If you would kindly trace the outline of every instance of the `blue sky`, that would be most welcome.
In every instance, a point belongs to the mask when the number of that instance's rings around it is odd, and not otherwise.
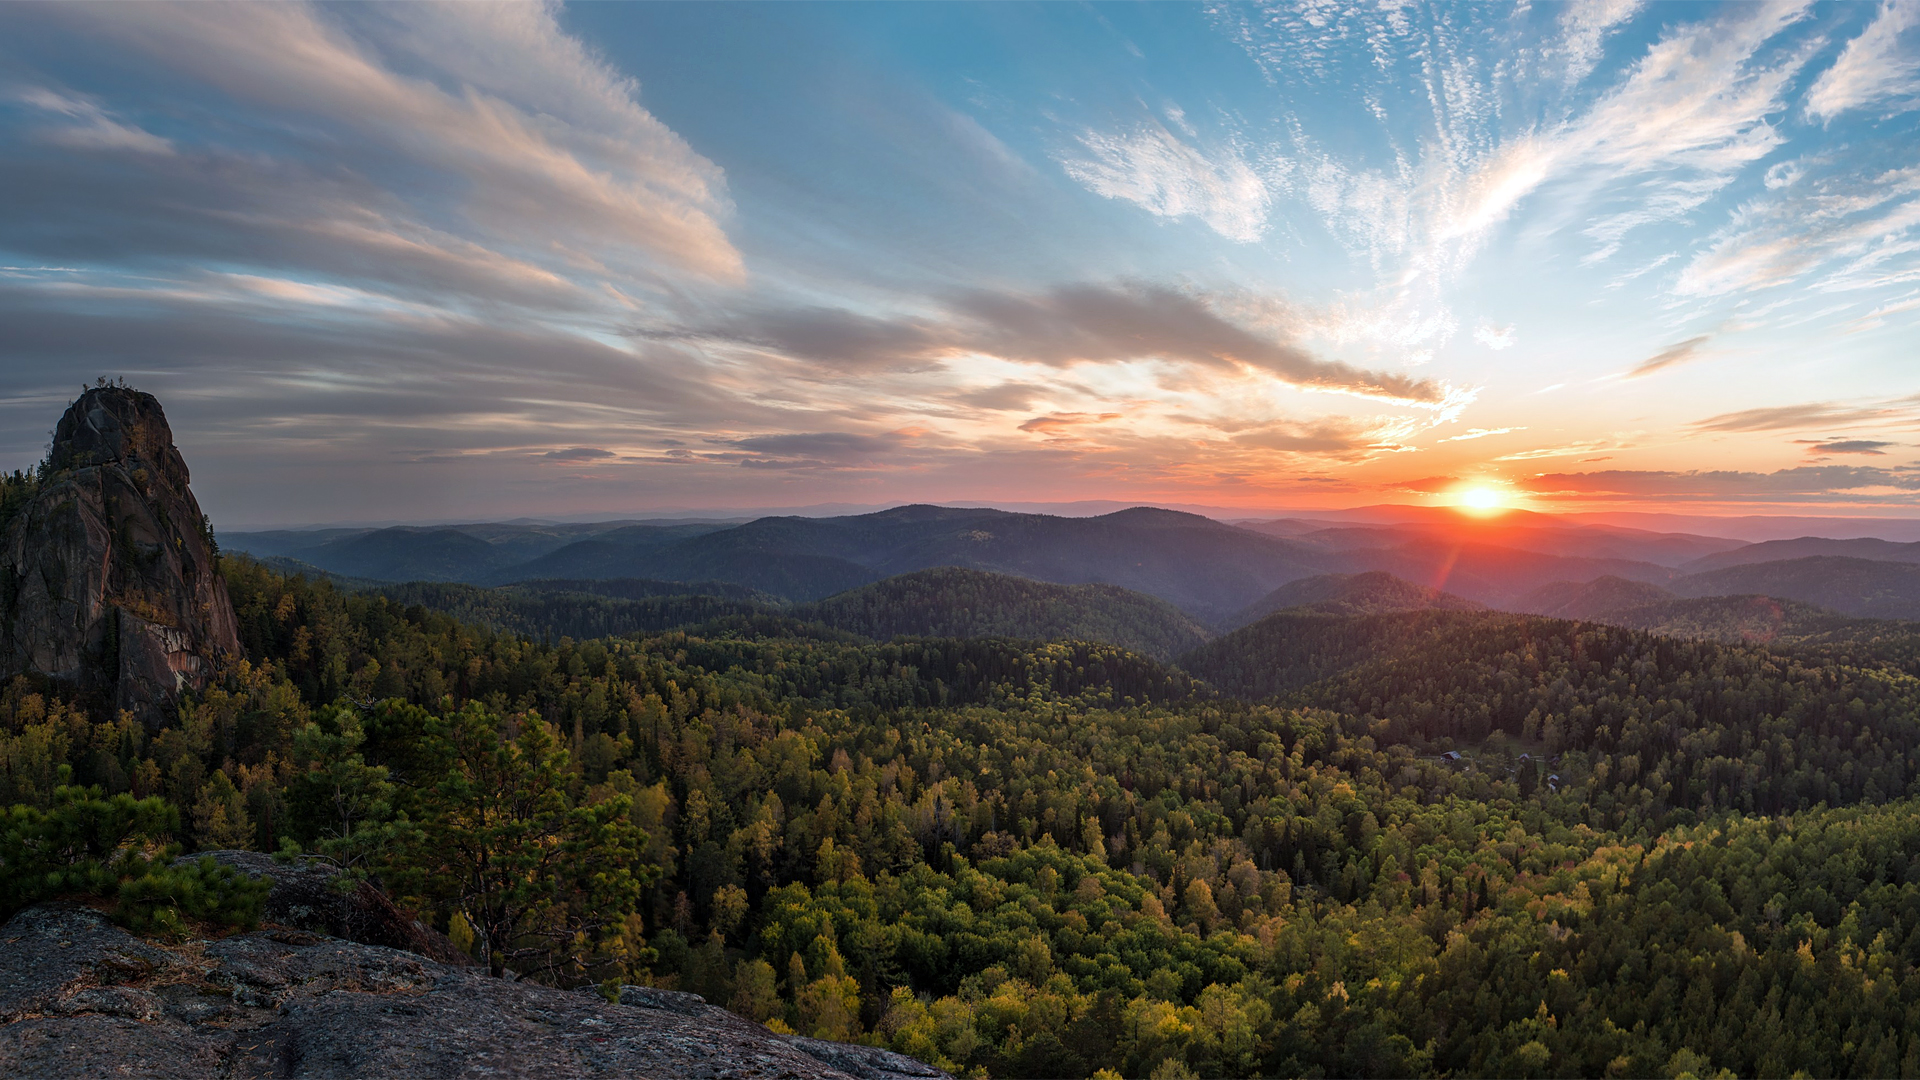
[[[236,525],[929,501],[1114,500],[1275,508],[1440,500],[1478,484],[1535,507],[1911,513],[1920,382],[1920,4],[1634,4],[601,4],[575,6],[11,5],[0,14],[0,400],[10,467],[36,459],[55,414],[87,378],[120,375],[163,396],[215,521]]]

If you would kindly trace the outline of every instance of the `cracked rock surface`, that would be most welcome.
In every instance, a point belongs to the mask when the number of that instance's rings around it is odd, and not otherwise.
[[[222,939],[163,946],[136,938],[85,906],[53,902],[26,909],[0,930],[0,1076],[306,1077],[624,1076],[685,1078],[859,1078],[863,1080],[937,1080],[946,1074],[890,1051],[781,1036],[687,994],[628,986],[617,1005],[595,995],[489,978],[478,967],[447,964],[413,953],[295,930],[267,928]]]

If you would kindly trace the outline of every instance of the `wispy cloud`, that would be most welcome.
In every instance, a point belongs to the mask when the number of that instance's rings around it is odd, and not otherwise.
[[[1736,500],[1770,500],[1816,498],[1849,494],[1888,493],[1909,502],[1913,492],[1920,491],[1920,476],[1910,472],[1863,466],[1815,465],[1784,469],[1769,473],[1731,470],[1677,471],[1606,470],[1583,473],[1549,473],[1521,479],[1517,484],[1536,496],[1670,497]]]
[[[1056,413],[1032,418],[1018,426],[1018,430],[1055,438],[1068,437],[1082,428],[1119,419],[1124,415],[1116,412],[1094,413],[1073,412],[1069,413]]]
[[[1896,420],[1910,414],[1910,402],[1896,403],[1867,406],[1851,406],[1825,402],[1816,402],[1750,409],[1716,415],[1690,424],[1692,430],[1706,432],[1755,432],[1830,428]]]
[[[1560,21],[1564,36],[1560,46],[1564,65],[1564,80],[1570,86],[1586,78],[1597,67],[1607,37],[1635,16],[1643,6],[1643,0],[1581,0],[1565,5]]]
[[[1636,229],[1680,220],[1703,206],[1785,139],[1774,123],[1811,54],[1810,48],[1770,49],[1769,44],[1806,15],[1805,3],[1769,3],[1720,8],[1708,19],[1671,25],[1614,83],[1586,102],[1540,107],[1535,100],[1562,94],[1595,70],[1607,39],[1642,10],[1633,0],[1603,0],[1561,9],[1557,41],[1525,45],[1516,28],[1522,15],[1484,5],[1457,7],[1417,18],[1400,5],[1279,4],[1211,7],[1212,17],[1279,83],[1351,82],[1393,148],[1389,162],[1367,162],[1348,151],[1334,152],[1297,120],[1286,135],[1293,167],[1272,191],[1276,216],[1298,199],[1339,240],[1374,263],[1394,304],[1444,305],[1444,291],[1528,201],[1554,197],[1557,228],[1576,221],[1594,245],[1584,262],[1610,259]],[[1380,103],[1391,96],[1419,111],[1419,116],[1391,115]],[[1490,47],[1515,54],[1514,62],[1488,65],[1479,51]],[[1541,119],[1524,124],[1506,110],[1518,100]]]
[[[1806,113],[1815,119],[1829,120],[1848,110],[1894,101],[1902,108],[1911,108],[1920,97],[1920,36],[1913,31],[1920,27],[1920,7],[1903,0],[1885,0],[1877,16],[1861,34],[1850,40],[1832,66],[1823,73],[1806,94]]]
[[[1347,418],[1332,418],[1314,423],[1282,422],[1270,423],[1233,435],[1231,441],[1235,446],[1311,456],[1338,461],[1358,461],[1384,453],[1393,453],[1410,449],[1402,441],[1410,432],[1405,424],[1360,422]]]
[[[972,292],[953,296],[939,316],[884,318],[830,308],[767,312],[714,326],[648,328],[639,332],[654,338],[749,345],[844,371],[900,370],[966,354],[984,354],[1010,361],[1055,367],[1140,360],[1157,360],[1224,372],[1257,374],[1305,389],[1342,393],[1437,410],[1460,402],[1460,393],[1432,380],[1366,370],[1318,356],[1291,340],[1250,330],[1218,313],[1205,295],[1158,286],[1083,285],[1057,288],[1038,293]]]
[[[1499,327],[1483,322],[1476,328],[1474,337],[1477,342],[1496,351],[1505,350],[1515,344],[1517,334],[1513,326]]]
[[[1667,347],[1642,361],[1627,374],[1629,378],[1643,377],[1696,358],[1710,339],[1712,335],[1698,335]]]
[[[357,165],[387,180],[440,183],[455,176],[465,191],[462,228],[469,242],[547,259],[570,250],[604,266],[647,262],[724,279],[737,279],[742,261],[720,225],[729,210],[721,171],[635,101],[636,86],[559,28],[555,9],[546,6],[428,5],[383,9],[341,9],[288,3],[227,8],[150,4],[113,11],[83,6],[61,9],[57,18],[173,68],[179,75],[228,95],[243,125],[251,115],[277,126],[297,116],[324,144],[350,140]],[[210,220],[260,201],[255,190],[304,181],[300,155],[280,161],[198,145],[176,147],[201,159],[202,190],[183,208]],[[358,212],[343,209],[338,195],[314,205],[291,199],[275,209],[317,236],[373,247],[386,238],[446,231],[444,225],[424,226],[422,209],[395,203],[396,187],[382,199],[351,198]]]
[[[1215,147],[1203,152],[1155,120],[1125,133],[1107,134],[1089,130],[1077,135],[1077,148],[1059,159],[1067,175],[1102,197],[1130,202],[1155,215],[1170,219],[1197,218],[1222,236],[1243,243],[1255,242],[1265,233],[1271,198],[1266,181],[1233,147]]]
[[[1812,442],[1807,447],[1808,454],[1852,454],[1878,456],[1883,456],[1886,448],[1897,444],[1887,441],[1858,439]]]
[[[1523,461],[1575,456],[1594,453],[1603,450],[1620,448],[1621,444],[1618,440],[1588,440],[1548,447],[1542,447],[1500,455],[1492,460],[1504,462]]]
[[[43,111],[67,118],[68,122],[42,130],[42,136],[57,145],[84,151],[128,151],[147,154],[171,154],[175,152],[171,142],[109,115],[98,102],[45,87],[30,87],[17,94],[20,101]]]
[[[1830,291],[1882,285],[1911,277],[1915,244],[1900,244],[1897,239],[1920,226],[1920,167],[1911,166],[1859,174],[1825,168],[1817,179],[1805,175],[1737,208],[1731,219],[1683,269],[1675,284],[1675,292],[1691,296],[1716,296],[1784,285],[1834,260],[1847,260],[1823,286]],[[1893,274],[1886,273],[1889,264],[1900,268]]]
[[[708,455],[716,460],[730,461],[749,468],[800,469],[847,469],[879,466],[911,441],[906,432],[875,434],[841,432],[760,435],[730,440],[729,445],[740,450],[741,454]]]
[[[1442,442],[1472,441],[1487,437],[1506,434],[1528,429],[1524,427],[1470,428],[1467,432],[1438,440]]]

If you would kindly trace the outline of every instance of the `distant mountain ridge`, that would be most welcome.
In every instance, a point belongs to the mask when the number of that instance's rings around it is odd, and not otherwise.
[[[1744,565],[1790,560],[1813,556],[1834,556],[1885,562],[1920,563],[1920,542],[1895,542],[1874,538],[1833,539],[1809,536],[1786,540],[1766,541],[1704,556],[1681,567],[1690,575]]]
[[[492,541],[487,549],[442,537],[447,530],[390,529],[329,540],[309,549],[291,549],[284,534],[273,534],[258,554],[289,555],[331,572],[369,577],[374,568],[394,577],[497,585],[532,579],[618,577],[731,582],[804,603],[899,574],[943,565],[991,571],[1060,584],[1111,584],[1158,597],[1203,620],[1221,619],[1287,581],[1341,568],[1322,551],[1185,513],[1141,507],[1087,519],[916,505],[847,518],[765,518],[739,525],[627,526],[564,542],[520,563],[507,563]],[[233,538],[234,548],[251,551],[248,536]],[[471,557],[465,567],[454,566],[459,551]]]
[[[1417,520],[1351,523],[1286,519],[1229,525],[1193,514],[1143,506],[1080,519],[984,509],[914,505],[840,518],[770,517],[745,522],[629,521],[558,525],[522,523],[238,534],[225,538],[231,548],[260,556],[298,559],[325,572],[361,580],[458,582],[492,586],[528,581],[632,579],[723,582],[796,604],[809,603],[902,574],[945,566],[981,570],[1061,585],[1112,585],[1157,597],[1207,626],[1230,629],[1277,608],[1264,598],[1292,582],[1328,574],[1384,573],[1418,587],[1492,607],[1581,618],[1672,598],[1761,594],[1863,617],[1920,617],[1920,544],[1810,538],[1752,544],[1722,538],[1579,524],[1525,511],[1485,520],[1431,508]]]
[[[1673,583],[1674,592],[1691,597],[1746,594],[1764,594],[1823,606],[1849,615],[1884,618],[1920,618],[1920,564],[1880,561],[1850,557],[1817,555],[1794,559],[1736,566],[1687,576]]]

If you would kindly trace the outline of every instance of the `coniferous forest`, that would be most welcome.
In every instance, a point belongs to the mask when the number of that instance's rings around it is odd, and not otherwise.
[[[1021,1077],[1322,1075],[1643,1076],[1920,1075],[1920,683],[1898,637],[1800,650],[1671,638],[1601,625],[1473,610],[1350,615],[1285,610],[1167,663],[1108,644],[984,637],[875,638],[722,600],[654,604],[691,622],[590,640],[521,634],[230,556],[221,561],[247,657],[156,729],[22,676],[0,692],[5,913],[49,896],[94,892],[151,933],[257,919],[257,886],[165,852],[247,848],[348,866],[493,970],[563,986],[649,984],[694,992],[781,1031],[887,1046],[960,1074]],[[580,593],[549,614],[521,595],[515,618],[578,619]],[[937,576],[900,595],[955,611]],[[905,615],[853,595],[877,634]]]

